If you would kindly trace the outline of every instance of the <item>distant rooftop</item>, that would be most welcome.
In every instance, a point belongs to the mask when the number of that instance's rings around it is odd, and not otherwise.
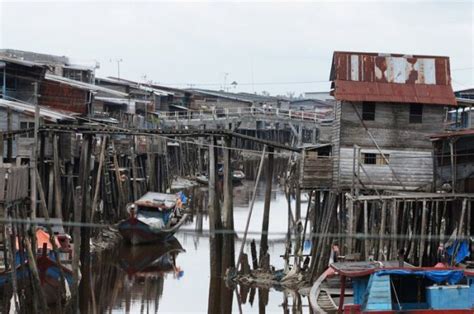
[[[286,101],[285,99],[273,96],[267,96],[248,93],[243,92],[239,93],[235,93],[222,91],[211,90],[205,89],[187,89],[190,91],[201,94],[228,99],[245,102],[250,103],[260,102],[279,101]]]
[[[70,68],[94,71],[93,70],[99,67],[99,63],[97,61],[93,60],[86,61],[73,59],[66,56],[60,56],[48,54],[27,51],[12,49],[0,49],[0,56],[4,56],[10,58],[28,62],[32,62],[37,64],[48,65],[61,65],[66,68]]]

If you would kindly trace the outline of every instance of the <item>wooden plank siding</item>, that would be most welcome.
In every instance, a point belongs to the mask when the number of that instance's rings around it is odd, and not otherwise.
[[[433,167],[431,151],[397,150],[382,149],[383,153],[389,156],[390,164],[399,179],[408,190],[415,190],[429,186],[433,178]],[[390,169],[388,165],[376,165],[367,164],[362,165],[367,173],[367,176],[361,168],[360,175],[362,183],[368,188],[396,190],[401,190],[402,188]],[[353,157],[353,148],[347,148],[341,147],[340,152],[339,165],[340,177],[339,186],[342,188],[350,188],[352,181]],[[362,148],[360,153],[378,153],[377,149],[370,149]]]
[[[361,179],[365,186],[369,188],[396,190],[403,189],[396,176],[408,190],[427,189],[432,182],[433,178],[432,145],[429,136],[442,131],[445,115],[445,107],[438,105],[423,105],[423,114],[422,123],[409,123],[410,109],[410,104],[384,103],[376,103],[375,120],[364,122],[384,154],[389,155],[390,165],[395,173],[396,178],[388,165],[363,165],[367,176],[361,168],[360,173]],[[380,154],[361,122],[355,110],[362,116],[362,103],[342,102],[338,101],[334,110],[335,117],[332,134],[332,188],[337,189],[350,189],[352,182],[353,160],[353,150],[354,144],[361,147],[361,153],[371,153]]]
[[[332,184],[332,156],[318,156],[318,153],[315,151],[305,151],[303,154],[304,158],[303,169],[303,173],[301,185],[301,188],[305,189],[316,188],[330,188]]]
[[[331,142],[332,142],[333,169],[333,187],[339,187],[340,164],[339,166],[340,144],[341,125],[341,121],[342,107],[341,102],[337,102],[335,106],[334,111],[335,116],[333,124],[333,129]]]
[[[382,103],[376,103],[375,110],[375,121],[364,121],[380,147],[391,149],[410,149],[417,150],[422,149],[432,151],[432,145],[429,136],[442,131],[445,115],[445,107],[438,105],[423,105],[423,110],[422,123],[409,123],[410,104]],[[362,103],[343,102],[340,125],[340,143],[341,147],[351,147],[356,144],[362,147],[375,147],[354,110],[354,106],[362,117]],[[339,127],[337,124],[333,127]]]

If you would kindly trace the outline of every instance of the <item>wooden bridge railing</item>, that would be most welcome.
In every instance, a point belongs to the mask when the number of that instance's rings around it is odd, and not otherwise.
[[[270,119],[278,119],[308,121],[320,122],[324,120],[331,120],[330,115],[326,113],[307,111],[284,110],[277,108],[238,107],[238,108],[213,109],[203,110],[193,110],[168,112],[162,111],[157,113],[159,118],[166,120],[170,120],[174,121],[179,120],[190,120],[194,119],[203,120],[232,119],[237,119],[245,117],[253,117],[263,119],[267,117]]]

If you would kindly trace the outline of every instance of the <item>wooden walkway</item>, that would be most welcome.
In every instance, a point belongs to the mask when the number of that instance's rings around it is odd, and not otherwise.
[[[204,125],[208,127],[226,126],[230,123],[253,123],[259,121],[281,123],[289,123],[314,127],[323,124],[327,124],[331,123],[332,119],[329,115],[318,112],[301,111],[246,107],[242,108],[229,108],[217,110],[216,109],[208,110],[196,110],[168,112],[161,112],[157,113],[160,123],[162,127],[199,127]]]

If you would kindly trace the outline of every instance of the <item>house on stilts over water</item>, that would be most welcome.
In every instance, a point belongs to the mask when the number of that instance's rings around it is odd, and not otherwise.
[[[469,235],[473,224],[472,205],[474,194],[447,193],[435,184],[434,175],[435,157],[430,136],[444,132],[449,111],[456,110],[458,105],[451,84],[449,57],[336,51],[333,56],[330,78],[332,93],[335,99],[334,118],[330,141],[304,149],[300,183],[303,189],[315,191],[316,200],[312,231],[323,236],[313,238],[312,261],[312,278],[316,279],[326,268],[331,252],[331,244],[336,242],[340,248],[340,254],[348,260],[393,260],[402,259],[414,265],[432,266],[436,263],[441,249],[444,253],[448,246]]]

